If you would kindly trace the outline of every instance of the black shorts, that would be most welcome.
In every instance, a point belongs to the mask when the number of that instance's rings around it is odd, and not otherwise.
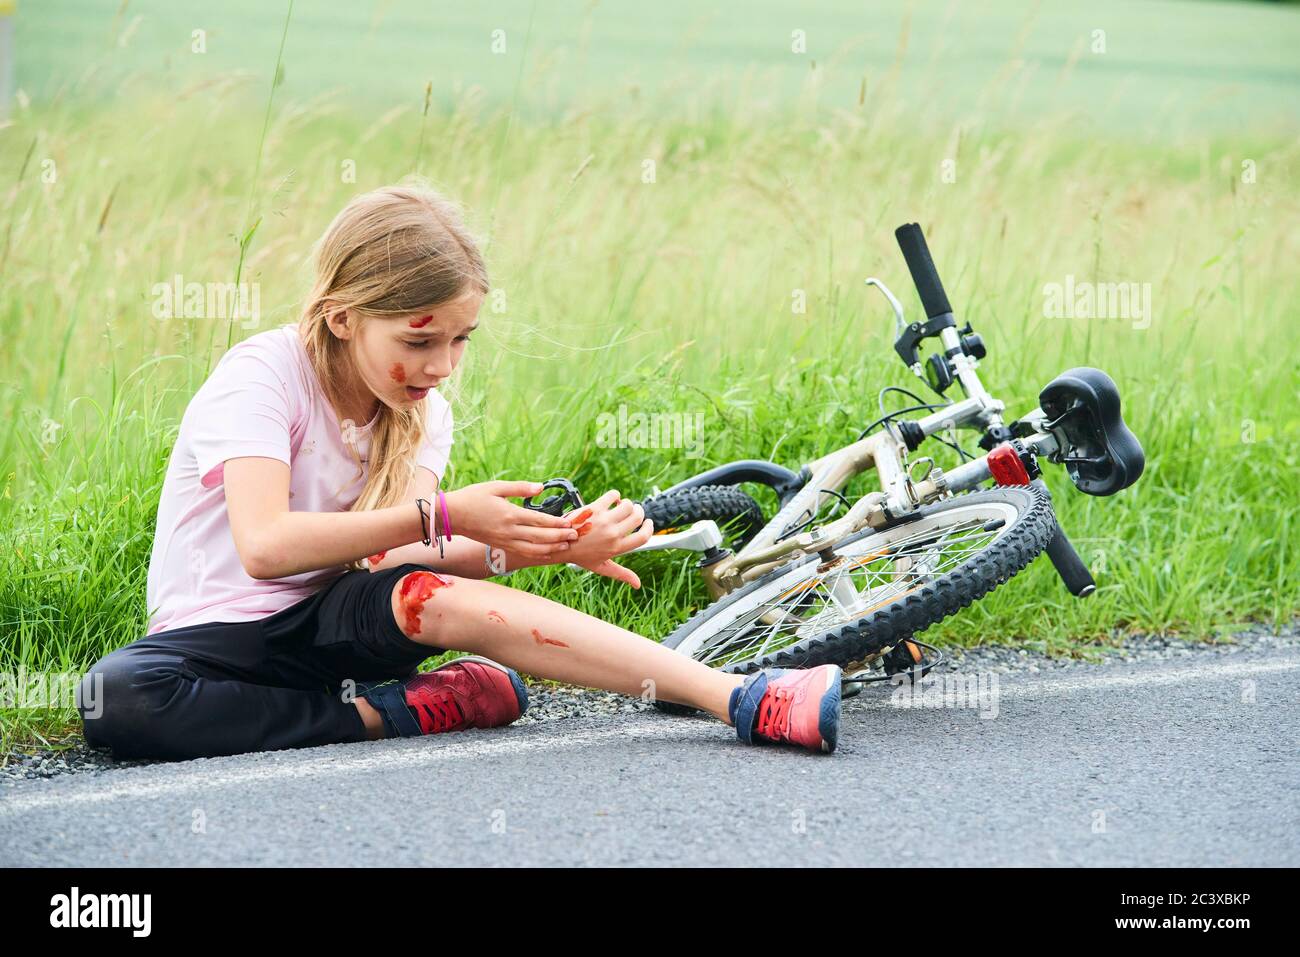
[[[314,679],[334,686],[349,678],[360,681],[409,676],[426,658],[442,654],[446,649],[416,642],[401,630],[394,618],[391,606],[391,591],[402,577],[414,571],[427,570],[427,566],[410,563],[377,571],[349,571],[312,596],[259,622],[265,654],[273,668],[297,685],[297,681]]]
[[[401,631],[392,613],[391,594],[400,577],[427,567],[411,563],[378,571],[348,571],[303,601],[263,619],[243,622],[212,622],[158,632],[119,649],[101,659],[84,677],[77,700],[89,745],[110,747],[118,757],[190,758],[363,740],[368,736],[349,690],[361,683],[409,678],[424,660],[447,650],[416,642]]]

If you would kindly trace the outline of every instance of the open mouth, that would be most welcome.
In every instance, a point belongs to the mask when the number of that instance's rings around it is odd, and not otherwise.
[[[431,387],[418,388],[418,387],[407,386],[405,392],[410,399],[417,400],[424,398],[430,390]]]

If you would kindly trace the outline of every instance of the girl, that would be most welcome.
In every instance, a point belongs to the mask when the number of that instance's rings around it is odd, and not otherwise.
[[[453,204],[421,186],[383,188],[357,197],[338,214],[316,248],[316,278],[298,324],[258,334],[227,351],[184,414],[161,494],[146,593],[152,615],[148,636],[102,658],[83,679],[78,703],[89,745],[110,747],[117,756],[180,759],[507,725],[528,707],[525,686],[515,671],[635,696],[649,686],[662,699],[701,708],[735,727],[742,742],[783,741],[827,752],[835,747],[840,709],[840,669],[832,665],[738,676],[717,671],[644,638],[542,597],[483,579],[522,567],[567,562],[640,588],[637,575],[611,559],[645,543],[654,530],[640,507],[610,490],[586,507],[559,518],[523,508],[509,499],[542,493],[540,482],[494,481],[439,491],[453,439],[450,403],[438,391],[462,360],[489,284],[483,260]],[[416,666],[449,648],[472,653],[424,674]]]

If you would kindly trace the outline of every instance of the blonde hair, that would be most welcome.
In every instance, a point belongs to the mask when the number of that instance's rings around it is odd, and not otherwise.
[[[473,287],[485,295],[489,288],[487,271],[476,241],[467,231],[458,206],[425,184],[388,186],[356,196],[334,218],[315,248],[316,276],[299,321],[299,332],[326,397],[338,409],[345,377],[346,344],[335,336],[325,320],[329,312],[345,308],[362,323],[372,319],[407,315],[453,301]],[[425,400],[408,409],[395,409],[382,402],[371,433],[366,481],[351,510],[369,510],[402,503],[415,472],[415,456],[424,437]]]

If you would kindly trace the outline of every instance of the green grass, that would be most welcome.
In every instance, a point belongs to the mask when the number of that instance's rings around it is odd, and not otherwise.
[[[1087,602],[1071,599],[1045,560],[927,635],[945,642],[1013,641],[1070,654],[1130,629],[1203,635],[1248,619],[1284,623],[1297,612],[1297,329],[1300,155],[1293,124],[1138,136],[1083,128],[1070,111],[1007,127],[1016,83],[983,87],[989,111],[918,132],[907,84],[795,99],[774,114],[747,109],[737,93],[681,115],[613,86],[544,110],[547,85],[530,77],[516,97],[440,99],[422,117],[424,74],[412,76],[404,109],[364,111],[278,89],[265,138],[262,131],[275,44],[255,84],[224,78],[187,91],[137,75],[115,103],[76,87],[15,112],[0,139],[0,534],[0,672],[75,672],[145,632],[144,582],[159,489],[180,413],[232,330],[223,320],[154,320],[151,287],[179,272],[189,281],[261,283],[261,326],[232,331],[236,339],[293,319],[308,282],[309,245],[354,192],[394,181],[418,167],[472,210],[505,308],[484,307],[483,328],[468,351],[449,484],[569,475],[590,499],[612,486],[635,498],[732,458],[770,458],[793,467],[851,439],[874,417],[880,387],[917,384],[892,354],[892,317],[861,280],[880,275],[919,312],[891,230],[904,221],[921,220],[954,305],[988,341],[984,380],[1016,413],[1032,409],[1040,386],[1069,365],[1099,365],[1121,384],[1126,417],[1148,452],[1147,472],[1137,486],[1110,500],[1079,495],[1057,469],[1047,475],[1062,522],[1102,583]],[[524,571],[511,582],[648,636],[661,637],[707,600],[686,556],[658,552],[626,560],[643,576],[642,591],[562,568]],[[1146,330],[1125,321],[1045,318],[1043,284],[1083,280],[1151,283],[1155,318]],[[623,404],[633,411],[705,413],[704,454],[596,446],[597,416]],[[71,712],[5,712],[0,742],[59,739],[78,724]],[[293,23],[285,51],[288,76],[311,59]],[[807,291],[807,313],[791,312],[794,289]],[[1242,160],[1255,162],[1256,183],[1241,182]],[[956,161],[955,183],[940,177],[943,160]],[[355,184],[339,175],[346,160],[356,161]],[[646,159],[656,162],[655,183],[641,181]]]

